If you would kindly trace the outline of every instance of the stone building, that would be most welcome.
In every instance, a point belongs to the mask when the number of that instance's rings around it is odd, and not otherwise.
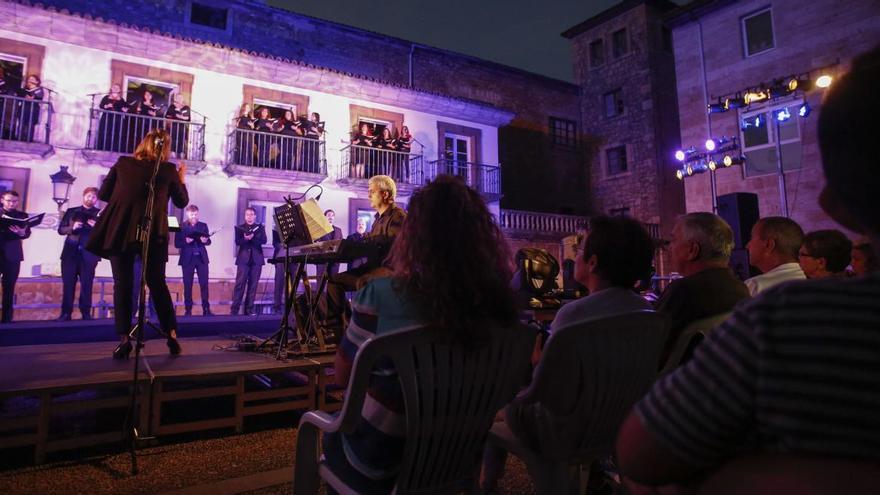
[[[700,146],[710,137],[737,137],[746,158],[744,165],[718,169],[714,174],[718,195],[739,192],[757,193],[760,216],[787,215],[802,225],[806,231],[838,227],[818,206],[817,201],[823,182],[816,132],[817,118],[824,91],[820,88],[805,89],[823,74],[834,76],[843,73],[854,56],[875,46],[880,38],[880,3],[874,0],[855,0],[844,3],[827,0],[809,2],[740,0],[736,1],[695,1],[672,13],[666,21],[672,32],[682,142],[684,146]],[[712,173],[704,173],[684,178],[687,211],[712,211]],[[749,105],[717,113],[707,113],[707,104],[724,105],[724,100],[771,87],[784,88],[793,76],[802,80],[795,92],[773,91],[778,97],[756,101]],[[798,114],[804,103],[812,109],[808,116],[802,117]],[[787,111],[790,116],[783,121],[777,120],[778,113]],[[777,160],[781,160],[782,175],[777,173]],[[664,152],[669,157],[675,148],[669,146]]]
[[[580,116],[589,163],[591,212],[598,214],[629,215],[645,223],[658,225],[660,237],[667,238],[675,216],[684,211],[683,185],[672,176],[675,165],[669,151],[679,146],[679,139],[674,64],[670,33],[663,25],[663,16],[676,6],[665,0],[627,0],[565,31],[562,35],[571,40],[576,80],[581,89]]]

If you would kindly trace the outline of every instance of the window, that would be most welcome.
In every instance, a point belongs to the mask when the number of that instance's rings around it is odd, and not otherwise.
[[[23,86],[23,82],[27,67],[27,58],[1,53],[0,54],[0,65],[5,75],[5,90],[13,89],[17,89]]]
[[[801,168],[802,152],[802,145],[800,135],[800,123],[796,112],[801,103],[797,101],[792,101],[784,104],[779,104],[756,111],[743,114],[742,147],[746,159],[745,166],[745,175],[749,177],[762,175],[773,174],[777,173],[777,128],[782,157],[782,170],[792,170]],[[793,116],[784,122],[776,121],[775,112],[787,108]]]
[[[163,82],[130,76],[126,76],[124,82],[125,99],[129,102],[143,100],[145,92],[149,91],[152,95],[153,104],[159,107],[166,106],[170,101],[171,93],[178,89],[176,85]]]
[[[742,25],[745,52],[748,57],[774,48],[774,35],[773,31],[771,11],[769,9],[743,18]]]
[[[627,31],[624,27],[624,29],[619,30],[612,33],[612,50],[614,58],[620,58],[628,52],[628,40]]]
[[[228,9],[213,7],[197,2],[191,2],[190,23],[225,31],[227,29]]]
[[[254,98],[252,107],[254,108],[254,114],[257,115],[257,112],[264,107],[269,108],[270,118],[275,119],[280,119],[284,117],[284,113],[288,110],[291,110],[296,117],[296,106],[258,98]]]
[[[550,123],[551,141],[553,145],[573,148],[577,146],[577,130],[576,122],[564,119],[550,117]]]
[[[610,176],[618,175],[627,171],[627,167],[626,146],[618,146],[606,150],[607,168],[607,175]]]
[[[445,173],[461,177],[469,184],[468,177],[468,162],[470,161],[469,146],[469,137],[448,133],[444,134],[444,147],[443,156],[446,161],[446,168]]]
[[[358,133],[362,125],[366,124],[370,130],[373,136],[381,136],[385,128],[391,128],[393,133],[393,124],[390,122],[376,119],[364,118],[362,117],[358,119]]]
[[[590,67],[599,67],[603,65],[605,60],[604,43],[602,39],[598,39],[591,42],[589,46],[590,58]]]
[[[617,89],[608,93],[603,96],[605,117],[608,118],[620,115],[624,113],[624,105],[622,97],[622,89]]]

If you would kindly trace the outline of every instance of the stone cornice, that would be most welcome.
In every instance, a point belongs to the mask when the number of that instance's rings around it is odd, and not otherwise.
[[[293,89],[304,89],[408,109],[498,127],[508,124],[515,114],[511,111],[481,103],[428,92],[415,90],[364,77],[254,52],[247,52],[214,43],[208,43],[103,20],[69,13],[65,9],[59,10],[7,0],[1,0],[0,5],[0,29],[25,35],[78,45],[122,55],[154,60],[184,68],[188,67],[233,75],[252,80],[288,86]]]

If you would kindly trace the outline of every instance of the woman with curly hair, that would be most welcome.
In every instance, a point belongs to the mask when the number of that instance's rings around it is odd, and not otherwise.
[[[392,276],[370,280],[355,296],[351,321],[337,352],[335,363],[337,385],[347,386],[353,360],[360,346],[372,336],[429,324],[449,334],[451,341],[471,349],[477,349],[490,341],[489,327],[493,325],[509,326],[514,332],[517,315],[514,297],[509,287],[512,271],[511,259],[506,241],[480,195],[454,176],[441,175],[413,195],[409,203],[407,218],[391,249],[389,257]],[[323,442],[325,456],[332,471],[359,493],[386,493],[393,487],[405,444],[406,417],[402,394],[395,370],[387,365],[374,370],[360,427],[352,434],[327,434]]]

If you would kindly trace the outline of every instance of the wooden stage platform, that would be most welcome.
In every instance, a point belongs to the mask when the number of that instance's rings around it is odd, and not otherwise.
[[[171,358],[163,339],[149,340],[142,352],[139,381],[138,425],[141,436],[159,436],[223,428],[241,432],[246,418],[262,414],[320,409],[331,411],[339,408],[340,393],[328,388],[328,370],[332,369],[333,354],[276,360],[272,354],[227,350],[235,341],[216,337],[180,338],[184,354]],[[123,422],[128,405],[133,359],[122,361],[111,359],[114,342],[0,346],[0,449],[33,446],[35,463],[43,462],[47,453],[121,441]]]

